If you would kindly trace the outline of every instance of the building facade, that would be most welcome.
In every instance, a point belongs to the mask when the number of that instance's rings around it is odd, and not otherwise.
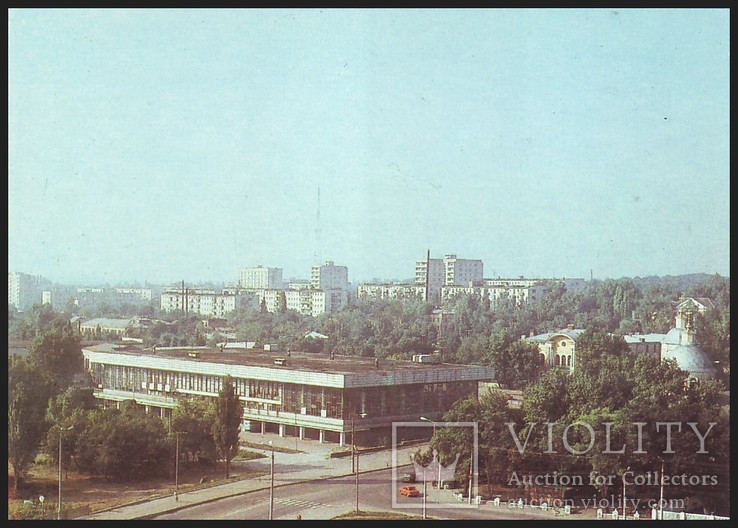
[[[239,284],[241,288],[249,290],[262,289],[279,289],[283,288],[283,272],[282,268],[272,268],[260,266],[242,269],[240,273]]]
[[[18,310],[25,310],[29,308],[33,305],[42,303],[42,291],[47,290],[50,282],[42,277],[19,272],[8,272],[8,304],[14,306]]]
[[[465,286],[478,285],[483,279],[483,261],[476,259],[460,259],[454,254],[446,254],[443,259],[433,259],[428,256],[425,260],[416,260],[415,279],[415,285],[427,287],[426,302],[437,303],[441,302],[441,289],[445,286]]]
[[[303,289],[294,290],[288,289],[286,290],[261,290],[257,292],[259,305],[264,305],[269,312],[273,313],[278,312],[283,297],[286,309],[298,311],[300,314],[316,317],[324,313],[332,313],[342,310],[348,303],[348,295],[346,290],[337,289],[327,290]]]
[[[348,291],[349,287],[348,276],[348,270],[347,266],[336,266],[333,261],[326,261],[324,265],[312,266],[311,271],[311,287],[320,290],[333,290],[335,289]]]
[[[421,286],[416,284],[397,284],[389,283],[383,284],[367,283],[358,285],[357,294],[357,299],[361,300],[380,299],[402,299],[425,300],[425,286]]]
[[[134,322],[133,318],[116,319],[112,318],[94,318],[81,323],[79,329],[82,334],[88,338],[98,338],[106,333],[121,336],[125,335],[126,331],[133,326]]]
[[[217,293],[213,290],[197,289],[184,289],[170,288],[161,293],[161,310],[166,312],[180,310],[188,314],[196,314],[208,317],[222,317],[242,306],[257,306],[257,295],[246,293],[237,294],[231,293]]]
[[[226,375],[231,376],[239,397],[244,404],[243,423],[251,430],[345,444],[349,442],[352,430],[357,431],[356,443],[374,443],[391,437],[392,423],[398,421],[417,421],[421,416],[437,419],[457,400],[476,395],[478,382],[491,380],[495,372],[489,367],[382,360],[379,365],[369,358],[337,357],[331,359],[326,355],[293,353],[288,359],[269,352],[250,350],[231,351],[199,348],[144,349],[139,345],[118,346],[108,343],[83,348],[86,368],[94,380],[95,397],[109,405],[131,399],[164,417],[169,416],[178,399],[196,396],[216,398]]]

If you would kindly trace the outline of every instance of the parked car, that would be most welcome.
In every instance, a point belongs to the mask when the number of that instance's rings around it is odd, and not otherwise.
[[[414,473],[403,473],[400,477],[400,481],[406,483],[413,483],[417,480]]]
[[[400,491],[400,494],[405,496],[412,497],[416,497],[420,495],[420,493],[418,489],[414,486],[402,486],[399,491]]]

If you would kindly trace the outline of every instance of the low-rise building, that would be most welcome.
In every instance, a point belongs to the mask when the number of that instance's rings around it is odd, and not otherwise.
[[[118,346],[109,343],[83,348],[85,364],[95,383],[94,396],[109,406],[130,399],[163,417],[169,416],[179,399],[197,396],[216,398],[226,375],[231,376],[239,397],[244,404],[243,422],[250,430],[344,444],[349,443],[352,430],[356,430],[356,442],[370,444],[391,438],[393,421],[418,421],[420,416],[437,419],[457,400],[477,395],[478,382],[492,380],[495,371],[489,367],[388,360],[294,352],[288,357],[276,353],[250,349],[226,350],[182,347],[147,349],[137,345]]]
[[[133,326],[134,322],[134,318],[94,318],[81,323],[79,329],[82,334],[89,338],[99,338],[107,334],[114,334],[118,336],[123,336],[129,328]]]
[[[425,300],[425,287],[415,284],[391,283],[366,283],[358,285],[357,294],[357,299],[361,300],[382,299],[400,299]]]
[[[252,293],[216,293],[215,290],[170,288],[161,293],[161,310],[165,312],[179,310],[189,313],[210,317],[222,317],[240,307],[245,306],[257,307],[258,296]]]

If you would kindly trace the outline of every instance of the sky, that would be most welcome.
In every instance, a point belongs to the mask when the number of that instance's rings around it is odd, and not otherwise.
[[[348,267],[352,282],[413,278],[416,259],[448,255],[483,260],[485,277],[612,277],[729,272],[729,9],[369,9],[189,9],[10,9],[9,14],[8,268],[69,284],[236,282],[239,269],[259,265],[283,268],[284,278],[309,278],[311,265],[329,260]]]

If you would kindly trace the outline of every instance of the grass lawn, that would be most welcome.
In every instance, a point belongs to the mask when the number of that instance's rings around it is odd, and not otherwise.
[[[377,511],[351,511],[332,518],[336,520],[367,520],[371,519],[376,520],[422,520],[422,516],[416,515],[409,515],[395,512]],[[426,518],[431,519],[431,516]]]
[[[158,478],[132,482],[117,482],[72,471],[67,472],[62,482],[62,494],[64,518],[74,518],[125,504],[174,494],[174,467],[170,474],[165,474]],[[8,473],[8,519],[33,518],[55,519],[58,499],[58,479],[57,466],[39,457],[28,473],[25,484],[16,497],[13,487],[14,483],[12,469],[9,464]],[[248,462],[233,460],[230,469],[230,478],[226,481],[224,463],[219,463],[213,466],[180,464],[178,481],[180,493],[217,485],[232,481],[258,477],[267,474],[265,470],[255,471],[249,467]],[[42,508],[39,502],[39,495],[46,497]],[[32,504],[24,503],[24,499],[32,502]]]

